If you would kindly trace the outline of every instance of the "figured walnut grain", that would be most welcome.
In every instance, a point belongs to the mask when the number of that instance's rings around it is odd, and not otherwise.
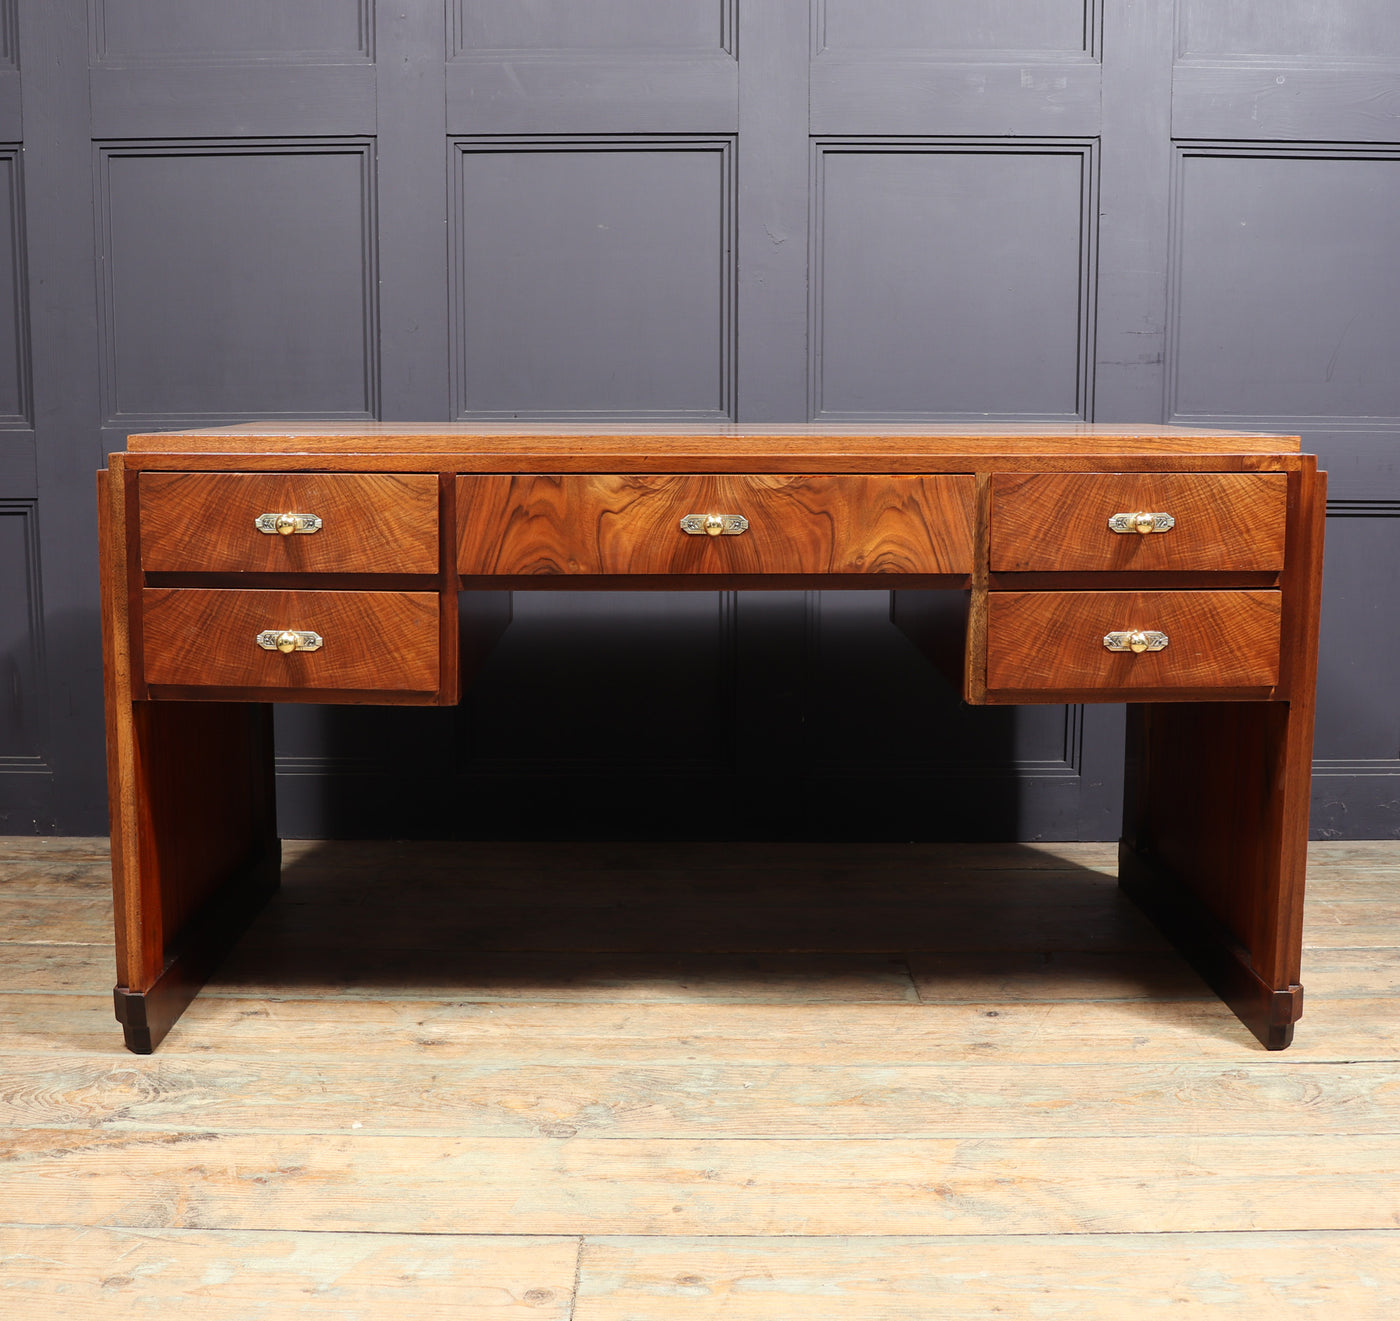
[[[142,592],[145,676],[148,684],[267,689],[270,698],[280,690],[372,690],[420,692],[436,690],[439,682],[439,597],[433,592],[348,592],[148,588]],[[312,630],[324,638],[322,650],[287,654],[264,650],[256,644],[257,634],[268,629]]]
[[[995,474],[992,479],[990,564],[993,572],[1206,570],[1277,571],[1283,567],[1288,477],[1284,474],[1209,473],[1069,473],[1061,474]],[[1170,513],[1177,525],[1169,531],[1143,535],[1110,531],[1107,520],[1115,514],[1140,511]]]
[[[989,690],[1128,690],[1148,699],[1153,689],[1263,688],[1278,682],[1282,593],[1271,590],[1230,591],[998,592],[989,594],[987,686]],[[1165,650],[1140,654],[1108,651],[1103,640],[1108,632],[1137,629],[1162,631],[1170,639]]]
[[[598,474],[510,475],[484,474],[458,478],[458,569],[465,575],[752,574],[944,574],[971,571],[974,478],[960,475],[923,476],[651,475]],[[749,531],[733,536],[686,535],[679,526],[686,514],[741,514],[749,520]]]
[[[438,567],[438,478],[435,474],[217,473],[145,473],[139,479],[142,568],[148,572],[262,572],[435,573]],[[253,523],[262,513],[310,513],[324,520],[320,532],[279,536],[260,532]]]

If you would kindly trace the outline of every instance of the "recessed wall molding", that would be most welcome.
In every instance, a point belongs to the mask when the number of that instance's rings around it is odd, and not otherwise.
[[[1400,268],[1394,260],[1394,217],[1400,209],[1400,146],[1239,142],[1184,142],[1176,144],[1172,186],[1165,413],[1173,421],[1249,419],[1332,431],[1343,417],[1370,431],[1400,415],[1400,379],[1393,370],[1394,344],[1400,340]]]
[[[1326,506],[1328,517],[1338,517],[1389,518],[1400,517],[1400,499],[1329,499]]]
[[[1400,759],[1378,759],[1349,760],[1341,759],[1316,759],[1313,763],[1313,775],[1318,776],[1393,776],[1400,775]]]
[[[181,422],[307,416],[364,419],[376,416],[378,388],[377,236],[373,141],[299,139],[97,143],[95,162],[99,225],[101,392],[104,425],[132,430]]]
[[[374,135],[377,130],[377,82],[374,61],[374,0],[147,0],[90,0],[88,94],[94,137],[106,139],[263,137],[326,134]]]
[[[449,135],[666,134],[736,134],[738,127],[737,0],[605,0],[542,0],[526,5],[450,0],[445,120]]]
[[[25,218],[22,147],[18,144],[0,145],[0,430],[32,429],[31,395],[32,367],[27,245],[25,239]]]
[[[818,136],[902,134],[923,136],[935,125],[942,136],[993,134],[1026,137],[1092,138],[1100,135],[1102,109],[1101,0],[1027,0],[990,7],[978,0],[953,0],[937,5],[907,3],[903,0],[813,0],[810,112],[810,131]]]
[[[1031,780],[1076,778],[1083,774],[1086,710],[1082,704],[1019,709],[966,707],[956,686],[936,672],[892,621],[890,592],[863,590],[804,592],[801,718],[803,774],[832,782],[890,783],[901,779],[923,783],[976,782],[992,786]],[[849,724],[848,692],[864,693],[860,719]],[[912,687],[902,668],[912,660],[915,669]],[[889,705],[882,705],[885,685],[890,693]]]
[[[842,749],[832,749],[830,756],[815,756],[804,764],[804,774],[834,779],[877,780],[895,774],[920,781],[978,781],[990,784],[1022,783],[1034,779],[1076,779],[1082,775],[1082,755],[1084,708],[1081,704],[1062,707],[1064,724],[1064,755],[1039,758],[1004,756],[994,762],[927,760],[912,759],[896,763],[887,758],[866,760],[840,755]],[[1010,714],[1003,710],[997,718],[1006,718]]]
[[[0,577],[0,773],[50,774],[44,755],[44,731],[38,726],[47,705],[44,699],[45,653],[43,600],[40,573],[40,551],[36,500],[0,498],[0,563],[7,569]]]
[[[1093,391],[1098,195],[1096,145],[1088,141],[1008,141],[996,138],[829,138],[814,141],[810,299],[810,416],[822,420],[946,421],[963,418],[1084,417]],[[1034,209],[1022,204],[1027,195],[1038,198]]]
[[[16,0],[0,0],[0,69],[18,69],[19,65]]]
[[[1177,138],[1301,141],[1384,142],[1400,138],[1400,25],[1396,25],[1394,0],[1348,0],[1344,3],[1317,4],[1316,0],[1272,0],[1266,5],[1221,4],[1218,0],[1183,0],[1177,5],[1171,133]]]
[[[449,59],[565,59],[586,53],[623,55],[672,56],[721,51],[732,58],[736,54],[737,0],[712,0],[705,6],[690,0],[607,0],[605,13],[598,0],[539,0],[528,6],[465,0],[449,0]],[[625,43],[617,39],[618,32],[627,33]],[[605,31],[613,35],[601,39],[597,34]]]
[[[1102,29],[1102,0],[1023,0],[991,9],[980,0],[946,0],[939,5],[910,4],[905,0],[812,0],[813,54],[818,56],[828,52],[859,52],[868,57],[981,62],[1026,62],[1077,54],[1098,58]]]
[[[180,64],[206,65],[232,63],[315,64],[374,61],[375,0],[240,0],[240,4],[209,0],[89,0],[90,61],[94,67],[123,68]]]
[[[734,412],[735,199],[732,137],[582,136],[453,139],[450,207],[452,391],[454,415],[462,420],[535,419],[727,420]]]
[[[1272,64],[1294,62],[1316,68],[1319,64],[1343,64],[1376,61],[1400,61],[1400,27],[1396,26],[1393,0],[1349,0],[1344,4],[1318,4],[1316,0],[1271,0],[1265,5],[1232,5],[1213,0],[1177,0],[1175,49],[1178,61],[1263,61]]]

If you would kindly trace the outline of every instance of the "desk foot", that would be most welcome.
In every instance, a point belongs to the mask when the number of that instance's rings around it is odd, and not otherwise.
[[[1260,979],[1248,954],[1204,905],[1161,864],[1124,844],[1120,844],[1119,887],[1143,910],[1267,1050],[1282,1050],[1292,1043],[1295,1022],[1302,1014],[1303,987],[1296,984],[1277,990]]]
[[[114,989],[115,1016],[122,1025],[126,1047],[136,1054],[151,1054],[280,885],[280,843],[272,851],[234,873],[189,922],[168,953],[162,973],[146,991],[132,991],[118,984]]]

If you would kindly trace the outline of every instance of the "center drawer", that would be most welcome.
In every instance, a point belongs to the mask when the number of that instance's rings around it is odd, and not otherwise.
[[[438,571],[438,476],[429,474],[217,473],[144,472],[139,478],[141,563],[146,572],[311,572],[428,574]],[[280,532],[277,519],[300,515],[299,530]]]
[[[970,574],[973,560],[974,480],[970,475],[725,475],[473,474],[458,477],[458,568],[462,575],[949,574]]]
[[[433,592],[366,592],[147,588],[142,591],[142,669],[147,684],[227,688],[250,688],[296,692],[361,690],[383,692],[435,692],[439,687],[439,597]],[[275,645],[284,632],[299,635],[296,649],[284,653]]]

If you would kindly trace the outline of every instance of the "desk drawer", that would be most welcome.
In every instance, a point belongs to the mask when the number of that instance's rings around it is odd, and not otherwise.
[[[1287,481],[1285,474],[1145,474],[995,474],[992,479],[990,566],[993,572],[1041,571],[1164,570],[1191,571],[1277,571],[1283,568]],[[1145,533],[1111,530],[1109,522],[1116,514],[1168,514],[1175,521],[1170,530]]]
[[[962,475],[917,476],[659,475],[486,475],[462,475],[458,480],[458,570],[464,575],[758,574],[968,574],[972,567],[974,478]],[[682,519],[735,515],[747,522],[745,530],[714,535],[686,533]]]
[[[1228,591],[1048,592],[994,592],[989,595],[987,689],[1012,691],[1264,688],[1277,684],[1279,670],[1281,593],[1273,590]],[[1152,630],[1167,637],[1164,649],[1141,652],[1109,650],[1104,641],[1108,633]]]
[[[345,690],[432,692],[439,688],[439,598],[435,592],[348,592],[147,588],[142,593],[143,674],[148,684],[263,689],[272,691]],[[286,630],[313,632],[322,640],[319,649],[284,653],[258,645],[259,634]]]
[[[438,478],[432,474],[202,473],[145,473],[139,479],[142,568],[148,572],[237,572],[436,573],[438,569]],[[260,531],[254,524],[263,514],[305,514],[320,520],[319,531],[282,534]]]

